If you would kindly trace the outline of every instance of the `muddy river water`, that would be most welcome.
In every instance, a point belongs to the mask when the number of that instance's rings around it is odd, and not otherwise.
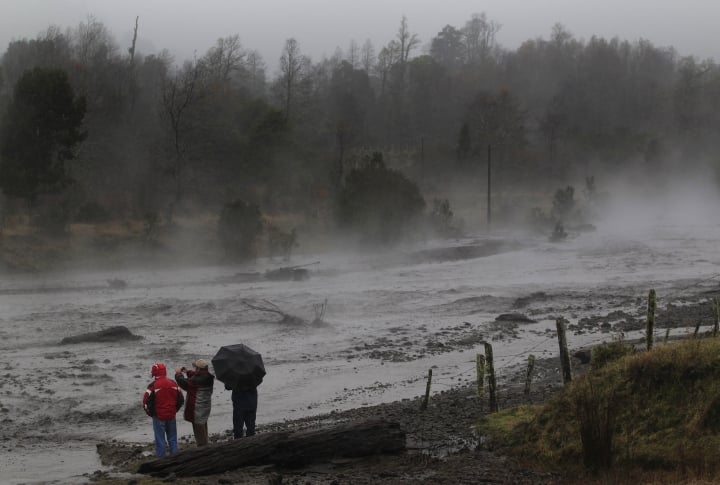
[[[720,223],[656,222],[640,231],[617,230],[598,224],[597,231],[571,234],[569,240],[552,244],[544,237],[499,232],[460,240],[428,242],[417,247],[383,253],[342,253],[295,256],[290,264],[308,264],[309,278],[301,281],[276,281],[242,278],[238,273],[261,272],[280,263],[263,261],[252,267],[206,267],[185,269],[105,271],[4,277],[0,282],[0,467],[0,483],[78,483],[81,474],[101,468],[94,447],[100,440],[152,441],[151,423],[139,405],[153,361],[163,361],[171,368],[188,364],[197,357],[210,358],[221,345],[243,342],[263,354],[268,373],[260,389],[259,424],[422,395],[428,368],[434,368],[434,392],[474,381],[474,359],[484,340],[493,341],[499,372],[522,363],[528,354],[554,355],[557,345],[552,332],[555,317],[564,316],[572,324],[589,315],[605,315],[617,310],[640,316],[649,287],[657,290],[660,305],[680,299],[689,288],[716,287],[720,276]],[[109,343],[59,344],[64,337],[123,325],[142,339]],[[231,396],[219,383],[215,388],[209,428],[212,434],[231,429]],[[570,332],[571,347],[613,338],[612,328]],[[303,321],[283,322],[278,314],[251,309],[245,302],[261,305],[268,302]],[[534,323],[497,322],[498,315],[515,312],[530,317]],[[322,321],[315,321],[315,306],[328,301]],[[179,420],[179,434],[191,434],[190,424]],[[109,284],[112,279],[125,281],[126,286]]]

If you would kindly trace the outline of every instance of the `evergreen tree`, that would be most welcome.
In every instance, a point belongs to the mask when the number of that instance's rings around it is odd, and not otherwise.
[[[76,97],[64,70],[57,69],[35,68],[24,72],[15,86],[14,94],[8,106],[0,134],[0,187],[6,195],[18,197],[34,202],[39,194],[57,192],[70,182],[66,164],[75,157],[75,149],[87,136],[81,129],[85,111],[85,99]]]

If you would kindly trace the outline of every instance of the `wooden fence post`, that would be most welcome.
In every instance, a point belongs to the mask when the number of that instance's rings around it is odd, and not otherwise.
[[[656,302],[656,293],[654,289],[649,290],[648,305],[647,315],[646,332],[646,350],[651,350],[653,346],[653,336],[655,320]]]
[[[428,374],[426,389],[425,395],[423,401],[422,401],[420,410],[423,411],[427,409],[429,398],[431,386],[432,376],[432,369],[429,369]]]
[[[534,371],[535,359],[537,358],[531,353],[528,357],[528,364],[527,368],[525,386],[524,392],[526,395],[530,395],[530,390],[533,372]]]
[[[490,412],[498,412],[498,406],[496,392],[496,378],[494,368],[493,350],[491,344],[484,341],[486,365],[488,377],[489,404]]]
[[[477,382],[477,390],[478,398],[482,399],[484,392],[485,368],[485,355],[477,353],[476,358]]]
[[[664,343],[667,344],[669,340],[670,333],[670,329],[669,326],[666,330],[665,336],[664,339]]]
[[[719,304],[717,298],[713,298],[713,314],[714,320],[713,333],[713,337],[717,337],[720,327],[720,309]]]
[[[561,317],[556,320],[556,324],[560,353],[560,358],[563,376],[563,383],[567,384],[571,382],[572,378],[570,362],[565,330],[565,320]]]

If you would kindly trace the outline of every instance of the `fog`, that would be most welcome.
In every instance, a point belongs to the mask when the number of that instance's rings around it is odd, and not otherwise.
[[[46,273],[39,275],[7,275],[1,282],[0,349],[5,357],[2,408],[7,416],[0,434],[7,446],[0,463],[4,476],[20,482],[45,479],[48,475],[71,482],[80,475],[101,468],[95,457],[95,442],[108,439],[148,443],[152,440],[151,426],[138,405],[151,363],[162,359],[171,367],[186,364],[199,356],[209,358],[223,343],[244,342],[263,354],[269,372],[260,389],[259,425],[282,420],[417,396],[423,392],[426,369],[434,368],[435,391],[473,383],[474,357],[486,339],[493,342],[501,384],[520,368],[527,354],[555,356],[554,319],[561,315],[577,327],[586,317],[622,312],[641,318],[645,311],[642,302],[650,287],[657,289],[660,307],[717,285],[720,237],[719,196],[711,170],[681,177],[651,177],[641,170],[614,177],[600,175],[596,185],[603,196],[590,220],[597,230],[571,233],[565,241],[550,243],[546,234],[528,232],[525,228],[499,222],[497,227],[472,230],[462,238],[429,240],[382,251],[356,251],[336,245],[332,251],[314,252],[311,246],[302,247],[287,264],[308,265],[310,278],[303,281],[245,281],[237,275],[275,267],[277,262],[262,258],[247,266],[195,266],[191,268],[137,268]],[[143,339],[136,342],[59,345],[61,338],[122,324]],[[224,433],[231,425],[230,395],[217,385],[209,424],[211,433]],[[616,338],[621,328],[613,321],[613,328],[585,327],[568,334],[572,349]],[[271,302],[305,322],[283,325],[275,315],[249,309],[242,301]],[[503,324],[496,321],[498,314],[519,311],[531,316],[535,324]],[[329,309],[322,322],[313,323],[313,305],[327,300]],[[127,283],[125,288],[110,288],[106,282],[115,277]],[[190,434],[189,424],[179,422],[180,435]],[[460,253],[457,248],[480,248],[478,253]],[[691,331],[677,328],[673,334]]]
[[[244,342],[264,355],[269,374],[261,387],[259,429],[278,421],[419,396],[424,390],[424,377],[432,367],[437,391],[474,383],[475,355],[491,340],[504,385],[531,351],[544,358],[556,356],[555,320],[563,316],[573,326],[568,338],[573,349],[640,332],[625,323],[643,318],[648,289],[657,289],[660,308],[717,287],[720,235],[717,142],[720,68],[681,59],[669,50],[634,41],[642,38],[700,57],[718,57],[717,9],[713,2],[513,1],[466,2],[224,1],[36,1],[0,1],[0,45],[44,31],[50,23],[72,28],[92,15],[111,30],[123,55],[112,56],[100,37],[97,57],[77,58],[84,36],[70,35],[63,59],[48,58],[29,41],[6,59],[3,74],[14,83],[38,63],[70,72],[69,84],[88,97],[87,137],[63,200],[46,197],[35,208],[49,210],[48,222],[61,222],[61,234],[45,235],[26,209],[36,192],[3,198],[3,277],[0,281],[0,350],[4,355],[1,405],[2,476],[20,483],[52,476],[70,481],[97,468],[95,444],[107,439],[151,443],[151,427],[139,404],[153,361],[164,360],[170,368],[213,355],[221,344]],[[236,46],[231,34],[239,33],[244,49],[259,49],[272,72],[286,38],[294,36],[314,61],[368,38],[379,48],[395,38],[403,14],[424,45],[448,23],[461,27],[478,9],[502,25],[496,41],[509,48],[550,33],[554,22],[564,23],[572,35],[531,43],[519,53],[488,49],[460,62],[437,51],[432,71],[395,56],[397,90],[387,90],[381,63],[368,70],[339,59],[308,66],[296,93],[277,76],[259,89],[244,50],[235,68],[244,75],[218,74],[217,53]],[[377,150],[400,188],[420,191],[427,210],[411,214],[421,221],[389,244],[344,226],[335,213],[343,179]],[[257,204],[266,225],[298,230],[298,244],[283,258],[263,248],[241,263],[223,251],[217,232],[222,210],[240,197]],[[61,344],[61,338],[121,325],[140,338],[131,342]],[[232,422],[229,393],[216,386],[209,432],[224,433]],[[140,17],[138,49],[147,53],[169,47],[177,59],[125,56],[136,15]],[[492,225],[486,220],[487,146],[499,146],[493,166]],[[282,266],[306,268],[306,280],[272,280],[266,272]],[[454,218],[438,229],[430,213],[435,200],[446,200]],[[383,223],[405,199],[383,206],[354,193]],[[245,303],[271,302],[294,321],[252,308]],[[192,84],[187,104],[172,105],[170,94]],[[480,115],[500,105],[504,115],[488,124]],[[497,318],[518,311],[528,318],[521,323]],[[630,42],[579,42],[596,35]],[[187,107],[185,125],[166,122]],[[327,301],[327,313],[318,321],[314,306]],[[182,67],[181,61],[196,55],[204,61]],[[565,234],[552,240],[552,231],[564,223]],[[9,96],[1,96],[3,107],[14,107]],[[60,35],[47,41],[66,47]],[[189,426],[182,421],[179,433],[189,435]]]
[[[107,26],[123,46],[129,45],[136,15],[140,17],[139,47],[146,55],[167,48],[181,61],[202,53],[220,37],[239,34],[244,45],[261,53],[270,68],[275,69],[284,40],[290,37],[297,38],[304,51],[317,60],[324,55],[331,56],[336,46],[345,49],[353,38],[360,44],[369,38],[378,47],[394,37],[400,18],[407,15],[410,27],[425,44],[446,25],[461,25],[474,13],[483,12],[502,25],[497,40],[505,47],[514,49],[527,39],[548,35],[554,23],[562,23],[579,39],[588,39],[594,35],[607,38],[618,37],[632,41],[645,38],[660,46],[673,46],[683,55],[692,55],[702,58],[719,58],[720,35],[714,21],[720,12],[720,6],[711,0],[637,0],[630,2],[615,0],[546,0],[529,2],[521,0],[489,0],[480,4],[467,0],[444,2],[402,0],[353,2],[346,0],[316,0],[297,2],[286,0],[251,0],[239,2],[211,0],[199,4],[188,0],[128,0],[121,2],[109,0],[2,0],[0,4],[0,46],[6,46],[12,39],[33,38],[50,25],[75,26],[92,15]]]

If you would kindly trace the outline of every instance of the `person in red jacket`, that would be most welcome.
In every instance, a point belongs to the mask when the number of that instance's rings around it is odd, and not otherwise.
[[[164,457],[167,449],[166,440],[171,454],[178,453],[176,414],[184,403],[184,397],[176,382],[168,378],[165,363],[157,362],[151,367],[151,374],[154,379],[147,387],[143,397],[143,408],[147,414],[153,418],[153,425],[156,453],[156,457]]]
[[[187,392],[187,399],[184,411],[184,419],[192,424],[197,447],[208,445],[208,427],[207,422],[211,408],[211,400],[215,376],[208,371],[208,362],[204,359],[199,359],[192,363],[194,370],[188,370],[184,367],[175,369],[175,380],[181,388]]]

